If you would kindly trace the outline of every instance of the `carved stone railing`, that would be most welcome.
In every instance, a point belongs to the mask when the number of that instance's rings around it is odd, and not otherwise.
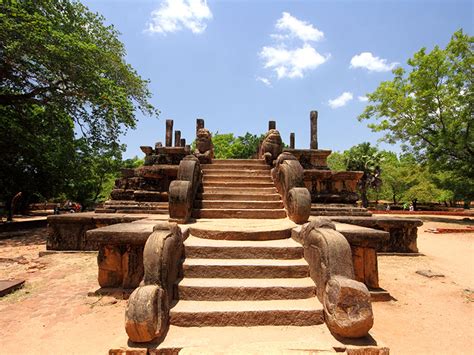
[[[179,164],[177,179],[171,182],[169,190],[169,214],[171,222],[184,223],[188,223],[191,217],[195,197],[202,180],[202,175],[199,159],[192,155],[188,155]]]
[[[335,230],[335,226],[331,220],[324,218],[317,218],[302,227],[299,238],[304,248],[304,256],[310,267],[310,276],[317,285],[317,295],[324,308],[325,321],[330,331],[334,334],[342,337],[355,338],[366,336],[373,325],[373,315],[371,303],[371,297],[369,291],[364,283],[355,280],[353,263],[350,245],[344,236]]]
[[[169,323],[169,315],[170,305],[173,299],[173,286],[180,275],[184,250],[183,235],[180,228],[175,224],[170,224],[169,230],[156,230],[148,237],[143,253],[144,277],[139,287],[134,290],[129,299],[125,314],[125,328],[130,340],[134,342],[148,342],[156,338],[162,338],[166,333]]]
[[[282,198],[289,218],[296,223],[301,224],[307,222],[311,211],[311,196],[304,184],[303,178],[304,174],[302,166],[294,156],[289,153],[281,153],[275,161],[275,166],[271,172],[273,180]]]

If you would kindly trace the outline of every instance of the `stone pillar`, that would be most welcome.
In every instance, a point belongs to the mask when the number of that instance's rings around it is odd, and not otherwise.
[[[166,121],[166,130],[165,145],[166,147],[170,147],[172,146],[173,124],[173,120],[169,119],[167,120]]]
[[[180,145],[181,147],[185,147],[186,145],[186,139],[185,138],[181,138],[180,141]]]
[[[174,146],[176,147],[180,147],[181,145],[181,131],[177,130],[174,133],[174,143],[175,141]]]
[[[310,135],[311,133],[310,149],[318,149],[318,143],[317,130],[318,112],[316,111],[311,111],[310,116]]]
[[[268,130],[275,129],[276,129],[276,121],[270,120],[268,123]]]
[[[200,118],[196,119],[196,135],[197,137],[197,133],[199,129],[204,128],[204,119],[198,119]]]
[[[293,133],[290,133],[290,149],[294,149],[295,147],[295,133],[291,132]]]

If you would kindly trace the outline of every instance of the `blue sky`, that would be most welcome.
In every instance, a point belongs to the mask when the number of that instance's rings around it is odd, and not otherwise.
[[[258,135],[267,131],[268,119],[274,119],[284,141],[288,144],[290,132],[295,132],[297,148],[309,148],[309,112],[315,108],[319,113],[319,148],[342,151],[364,141],[376,143],[380,136],[367,128],[367,122],[359,122],[356,118],[363,110],[366,102],[361,101],[366,94],[374,91],[380,82],[393,78],[390,69],[397,65],[406,66],[406,60],[422,47],[445,46],[454,32],[461,28],[473,36],[473,1],[254,1],[215,1],[189,0],[142,1],[82,0],[90,9],[101,14],[122,33],[121,38],[127,50],[127,60],[143,78],[151,80],[152,103],[161,111],[160,119],[143,117],[139,112],[137,129],[128,131],[121,141],[128,146],[124,157],[142,156],[139,146],[164,141],[165,119],[173,118],[175,127],[189,143],[194,139],[196,118],[204,118],[208,129],[214,132],[242,135],[247,131]],[[381,143],[380,148],[398,151],[398,147]]]

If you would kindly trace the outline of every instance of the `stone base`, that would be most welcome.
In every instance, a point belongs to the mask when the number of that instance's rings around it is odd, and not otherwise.
[[[48,234],[46,246],[48,250],[57,250],[98,251],[98,243],[86,239],[86,232],[89,230],[118,223],[131,222],[144,218],[143,216],[133,216],[115,213],[111,214],[103,214],[91,212],[79,213],[48,216]]]
[[[417,228],[424,224],[421,220],[405,218],[384,216],[361,217],[351,216],[334,216],[329,218],[337,222],[345,223],[385,231],[391,235],[388,240],[384,241],[376,247],[376,252],[418,253],[417,242]]]

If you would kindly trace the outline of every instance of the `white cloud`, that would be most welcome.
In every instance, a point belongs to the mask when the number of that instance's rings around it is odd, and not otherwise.
[[[338,97],[334,99],[328,101],[329,106],[334,109],[337,108],[345,106],[347,103],[353,99],[353,94],[350,92],[344,92]]]
[[[395,62],[388,64],[386,59],[383,59],[375,56],[369,52],[363,52],[359,54],[352,57],[350,64],[350,68],[365,68],[370,71],[381,72],[389,71],[396,67],[399,63]]]
[[[318,41],[324,38],[324,33],[316,28],[311,24],[305,21],[299,20],[287,12],[283,12],[281,18],[277,22],[275,26],[277,30],[284,32],[286,31],[290,33],[286,35],[274,35],[271,37],[278,39],[278,38],[282,39],[288,36],[298,38],[305,42],[310,41]]]
[[[148,32],[155,33],[159,33],[163,34],[176,32],[186,28],[197,34],[204,32],[207,26],[206,21],[212,19],[213,15],[205,0],[164,0],[158,9],[154,10],[151,14],[151,20],[148,26]]]
[[[264,62],[264,68],[272,70],[275,72],[278,79],[287,78],[303,78],[306,72],[316,68],[325,62],[330,58],[330,54],[322,55],[311,45],[307,42],[314,41],[318,41],[324,38],[324,33],[316,28],[310,23],[298,19],[287,12],[283,12],[281,18],[279,18],[275,24],[275,28],[278,33],[269,36],[276,41],[276,45],[264,46],[259,53]],[[292,39],[302,42],[298,46]]]
[[[368,97],[366,96],[358,96],[358,100],[361,102],[366,102],[368,101]]]
[[[268,87],[272,87],[272,85],[269,79],[264,77],[257,77],[256,80],[260,82],[261,82]]]
[[[302,78],[305,71],[317,68],[317,67],[325,62],[329,59],[329,55],[324,56],[317,52],[313,47],[308,44],[304,44],[303,47],[292,49],[288,49],[284,46],[267,47],[263,47],[260,53],[260,55],[265,61],[264,67],[274,70],[276,72],[278,79],[285,78]]]

